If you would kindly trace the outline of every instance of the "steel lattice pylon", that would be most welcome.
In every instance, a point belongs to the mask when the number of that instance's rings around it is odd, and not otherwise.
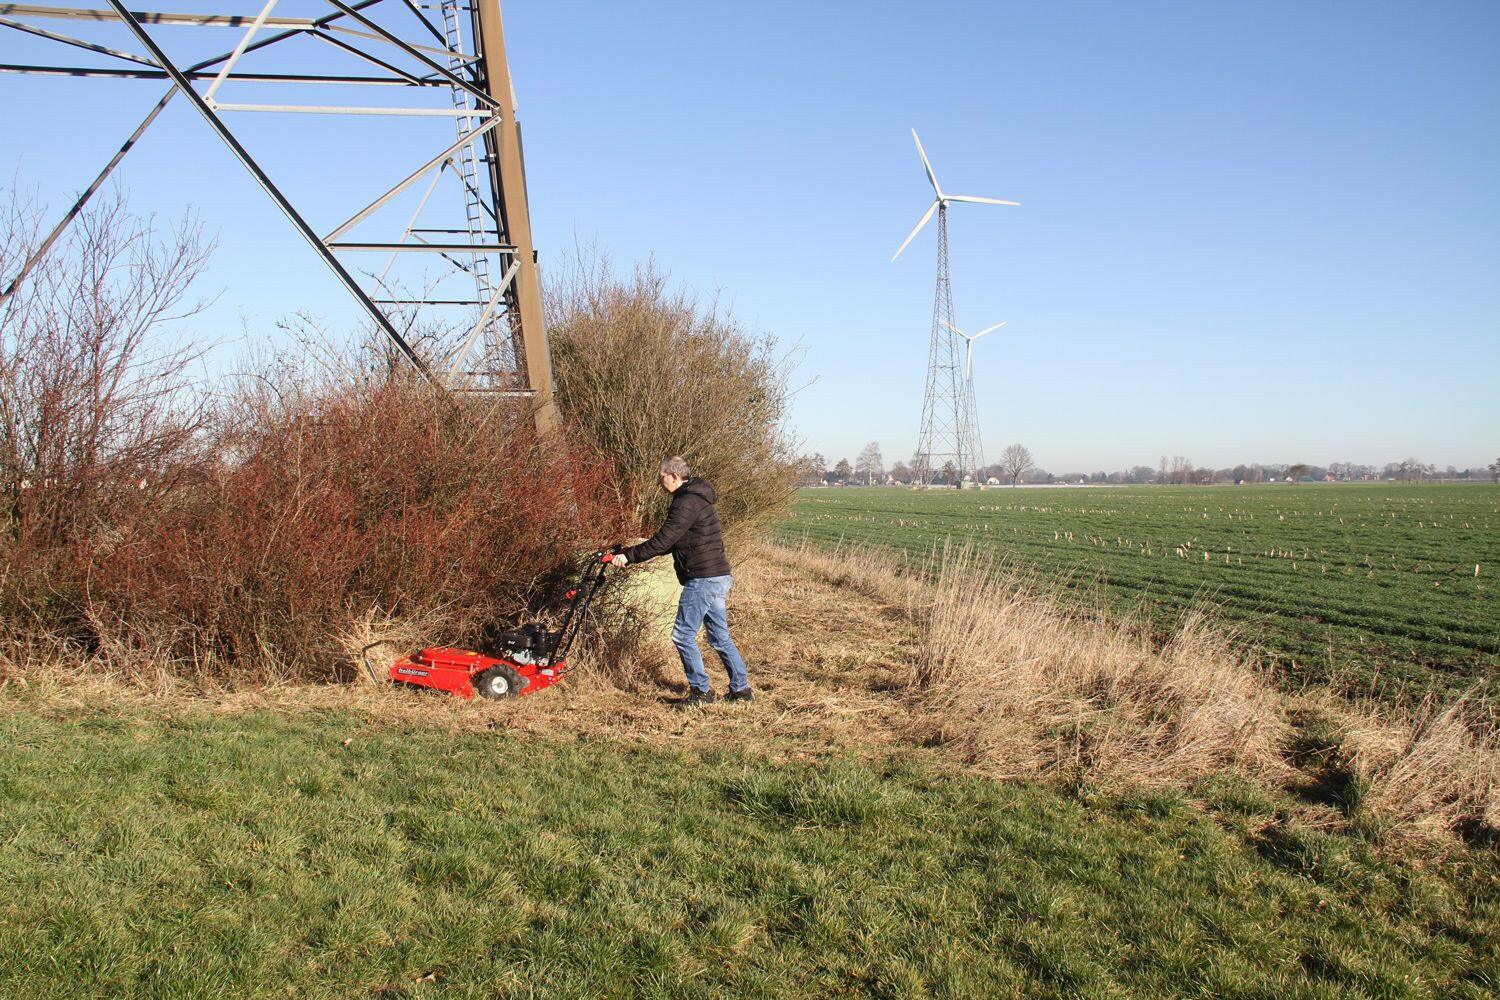
[[[174,97],[185,99],[230,150],[393,346],[435,384],[449,391],[502,393],[531,399],[540,429],[555,427],[551,370],[527,200],[520,137],[497,0],[257,0],[232,13],[140,12],[108,0],[108,10],[0,2],[0,36],[90,53],[84,65],[0,62],[0,71],[101,79],[166,81],[170,87],[17,275],[0,275],[0,302],[7,298]],[[324,169],[323,189],[297,198],[280,188],[227,121],[240,113],[345,117],[348,122],[408,122],[414,136],[399,140],[399,149],[426,142],[441,150],[393,186],[371,185],[367,170],[334,168],[317,145],[303,151]],[[164,49],[161,26],[227,30],[239,36],[233,50],[175,58]],[[424,191],[403,229],[383,211],[408,192]],[[392,95],[376,102],[330,103],[321,95],[351,89]],[[456,126],[441,140],[430,126],[446,117]],[[373,253],[386,257],[383,269],[356,266]],[[78,37],[48,25],[57,21],[90,37]],[[372,141],[392,142],[372,126]],[[173,33],[173,49],[185,47]]]
[[[973,342],[1006,324],[1001,322],[972,334],[962,333],[955,324],[950,283],[947,208],[952,202],[1016,206],[1018,202],[977,196],[948,194],[943,191],[915,129],[911,134],[935,198],[891,258],[895,261],[936,213],[938,220],[938,246],[936,287],[922,420],[914,462],[919,480],[925,487],[941,474],[948,485],[961,486],[967,475],[979,480],[984,465],[972,376]],[[964,363],[959,361],[959,338],[965,340]]]
[[[953,332],[954,316],[950,278],[946,203],[938,205],[937,272],[929,357],[915,471],[925,486],[941,475],[952,485],[957,485],[966,474],[977,474],[983,463],[976,410],[971,381],[965,375],[958,335]]]

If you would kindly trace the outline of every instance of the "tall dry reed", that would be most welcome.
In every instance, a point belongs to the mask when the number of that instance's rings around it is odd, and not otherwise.
[[[1339,741],[1334,754],[1356,782],[1355,806],[1397,835],[1421,835],[1452,830],[1482,835],[1500,833],[1500,742],[1495,707],[1473,692],[1445,705],[1430,695],[1411,709],[1366,702],[1353,705],[1326,696],[1312,699],[1320,712],[1333,722]]]
[[[917,629],[917,649],[908,684],[918,707],[911,724],[917,739],[946,746],[965,761],[997,776],[1056,775],[1080,779],[1107,776],[1151,783],[1177,783],[1228,768],[1249,773],[1276,769],[1286,728],[1274,690],[1263,673],[1233,651],[1230,641],[1200,612],[1185,617],[1170,642],[1160,646],[1126,620],[1113,620],[1104,611],[1069,608],[1025,571],[972,548],[950,546],[934,554],[927,566],[911,570],[880,551],[819,552],[804,548],[789,557],[836,585],[850,587],[902,609]]]
[[[1063,774],[1080,779],[1109,774],[1151,783],[1183,781],[1225,769],[1256,773],[1274,765],[1285,728],[1272,686],[1199,611],[1186,615],[1166,645],[1155,644],[1145,631],[1097,610],[1068,608],[1019,568],[999,565],[983,552],[961,547],[945,552],[930,586],[916,596],[911,609],[923,640],[913,679],[926,709],[924,723],[935,737],[949,743],[972,762],[1002,774]]]
[[[908,683],[916,707],[911,722],[914,738],[940,746],[983,771],[1002,777],[1041,775],[1180,786],[1228,769],[1275,788],[1296,790],[1317,777],[1292,767],[1295,717],[1330,729],[1332,743],[1320,763],[1346,772],[1356,786],[1343,804],[1351,821],[1374,820],[1376,828],[1394,836],[1500,835],[1500,737],[1494,707],[1473,695],[1445,705],[1430,699],[1411,709],[1345,701],[1330,693],[1285,695],[1206,605],[1186,614],[1164,644],[1137,622],[1065,600],[1026,571],[973,548],[949,546],[911,567],[885,551],[794,549],[777,555],[835,586],[851,589],[903,611],[918,635]]]

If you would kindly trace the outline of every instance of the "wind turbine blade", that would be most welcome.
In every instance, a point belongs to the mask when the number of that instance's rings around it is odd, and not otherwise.
[[[969,382],[972,383],[973,338],[967,338],[966,376]]]
[[[912,133],[915,143],[924,166],[925,172],[939,199],[943,197],[941,190],[936,179],[934,171],[926,155],[915,129],[912,129]]]
[[[994,325],[973,335],[972,340],[976,340],[981,337],[1002,327],[1006,326],[1008,321],[1006,321]]]
[[[893,261],[899,256],[929,220],[938,207],[939,202],[935,200],[929,207],[920,220],[903,242],[891,259]]]
[[[947,327],[951,331],[961,336],[967,337],[967,335],[960,329],[954,325],[943,320],[943,326]]]
[[[967,196],[946,195],[944,200],[953,201],[1013,206],[1020,206],[1019,202],[972,196]]]

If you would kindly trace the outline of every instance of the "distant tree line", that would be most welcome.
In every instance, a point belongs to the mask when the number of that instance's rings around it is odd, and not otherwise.
[[[1451,465],[1441,469],[1414,456],[1380,466],[1335,461],[1325,466],[1308,463],[1252,463],[1220,468],[1199,467],[1184,455],[1162,456],[1157,466],[1135,465],[1128,470],[1052,473],[1036,466],[1030,452],[1019,443],[1007,447],[1000,461],[986,466],[979,473],[980,482],[996,485],[1072,483],[1127,485],[1132,484],[1207,485],[1226,483],[1399,481],[1404,482],[1447,481],[1470,482],[1500,482],[1500,459],[1486,467],[1459,469]],[[843,458],[830,467],[822,454],[805,455],[799,461],[798,485],[909,485],[919,480],[917,456],[909,462],[897,461],[887,470],[883,465],[879,444],[873,441],[862,450],[853,465]],[[950,465],[932,471],[931,481],[950,486],[959,478]]]

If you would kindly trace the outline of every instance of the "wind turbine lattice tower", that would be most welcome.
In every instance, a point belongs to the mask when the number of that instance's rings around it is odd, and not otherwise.
[[[938,222],[936,283],[921,426],[915,456],[915,471],[922,485],[929,485],[937,475],[950,469],[956,486],[968,473],[977,476],[984,463],[971,374],[955,325],[950,278],[947,209],[952,201],[1015,206],[1018,202],[943,193],[916,132],[911,131],[927,177],[934,190],[935,199],[891,259],[898,257],[936,213]]]
[[[916,473],[925,486],[950,465],[960,482],[965,473],[982,466],[982,452],[971,384],[962,374],[958,341],[951,329],[954,319],[950,277],[946,204],[938,208],[938,238],[936,280],[930,344],[921,426],[916,454]]]

